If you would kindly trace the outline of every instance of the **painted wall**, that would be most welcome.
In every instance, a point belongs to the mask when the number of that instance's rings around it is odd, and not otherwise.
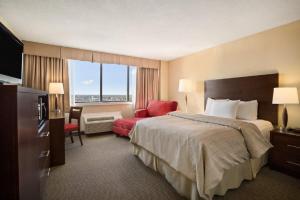
[[[168,100],[168,62],[166,61],[161,61],[160,74],[160,85],[159,96],[161,100]]]
[[[204,107],[204,80],[223,78],[264,74],[278,72],[280,77],[280,86],[286,86],[297,87],[300,92],[300,20],[296,22],[279,27],[250,36],[205,50],[169,62],[168,79],[168,94],[169,99],[174,99],[179,101],[180,108],[184,110],[184,95],[178,92],[178,81],[182,78],[187,78],[193,80],[196,84],[196,91],[188,95],[189,101],[188,110],[191,112],[202,112]],[[300,127],[300,105],[288,105],[289,119],[289,125]],[[281,122],[281,109],[280,107],[279,119]]]

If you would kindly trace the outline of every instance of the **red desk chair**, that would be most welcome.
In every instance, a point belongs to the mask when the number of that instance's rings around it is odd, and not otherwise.
[[[64,132],[70,136],[72,144],[73,142],[74,144],[73,135],[73,131],[77,131],[80,141],[81,145],[83,145],[82,138],[81,139],[80,122],[82,110],[84,108],[80,107],[72,107],[70,108],[69,119],[69,123],[64,125]],[[76,119],[77,120],[77,124],[72,123],[72,119]]]

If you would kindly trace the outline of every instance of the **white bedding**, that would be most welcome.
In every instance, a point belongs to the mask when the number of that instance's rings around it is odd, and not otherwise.
[[[274,128],[271,122],[264,120],[259,119],[257,120],[240,120],[243,121],[254,124],[261,132],[265,138],[269,141],[270,141],[270,131]]]
[[[192,181],[196,182],[199,195],[203,198],[210,199],[213,197],[214,193],[213,189],[221,182],[225,171],[245,162],[248,162],[250,158],[258,158],[264,154],[272,146],[256,126],[252,123],[248,123],[243,121],[195,114],[186,114],[177,112],[173,112],[166,116],[156,117],[139,121],[131,133],[131,142],[136,145],[142,147],[165,162],[171,167],[185,176]]]
[[[259,119],[255,120],[240,120],[245,122],[251,123],[257,126],[257,127],[261,132],[265,138],[269,141],[270,141],[270,131],[274,128],[271,122],[265,120]],[[207,115],[206,113],[205,113],[200,113],[198,114]],[[241,119],[237,119],[239,120]]]

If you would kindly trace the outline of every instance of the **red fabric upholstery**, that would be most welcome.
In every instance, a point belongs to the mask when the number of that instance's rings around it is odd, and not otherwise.
[[[135,117],[142,118],[148,117],[148,110],[146,109],[138,109],[140,110],[136,110],[135,113]]]
[[[115,134],[116,133],[121,136],[128,136],[130,131],[130,130],[119,127],[113,126],[112,130]]]
[[[64,127],[64,132],[67,132],[65,133],[72,131],[78,130],[78,128],[79,128],[77,124],[73,124],[72,123],[68,124],[65,124]]]
[[[149,102],[147,109],[141,109],[136,111],[135,113],[135,117],[131,118],[119,119],[114,122],[112,130],[117,134],[123,136],[128,136],[129,133],[136,123],[136,122],[145,118],[150,117],[159,116],[167,114],[169,112],[176,111],[177,107],[177,102],[175,101],[162,101],[154,100]]]
[[[120,119],[116,120],[113,124],[113,129],[112,127],[113,132],[114,132],[122,136],[128,136],[129,133],[137,121],[142,119],[144,118],[138,118],[134,117],[136,118],[130,118]]]
[[[151,101],[150,101],[147,107],[148,113],[149,116],[152,117],[157,116],[161,116],[167,114],[168,112],[175,111],[177,108],[177,102],[175,101],[163,101],[153,100]]]
[[[137,121],[142,119],[144,118],[127,118],[123,119],[119,119],[114,122],[114,126],[120,127],[122,128],[131,130],[133,126],[134,126]]]

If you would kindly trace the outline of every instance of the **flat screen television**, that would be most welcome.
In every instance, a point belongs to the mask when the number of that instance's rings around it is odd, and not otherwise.
[[[22,81],[22,74],[23,52],[23,43],[10,31],[0,22],[0,81],[1,83],[5,83],[20,84]]]

